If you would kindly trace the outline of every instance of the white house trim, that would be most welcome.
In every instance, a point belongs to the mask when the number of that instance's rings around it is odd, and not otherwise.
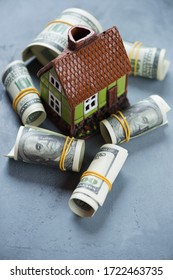
[[[93,109],[97,108],[98,104],[98,93],[97,93],[93,95],[89,98],[84,101],[84,114],[86,114],[93,110]]]
[[[62,92],[62,87],[59,81],[50,73],[49,74],[49,82],[60,92]]]
[[[56,98],[54,94],[50,91],[49,92],[49,105],[60,117],[61,115],[61,101]]]

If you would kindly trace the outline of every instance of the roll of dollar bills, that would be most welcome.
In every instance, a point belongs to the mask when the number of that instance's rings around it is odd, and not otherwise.
[[[37,90],[34,86],[30,75],[24,63],[20,60],[16,60],[8,65],[4,71],[2,75],[2,82],[8,93],[12,101],[13,107],[18,114],[21,119],[23,124],[30,124],[35,126],[39,126],[46,118],[46,113],[41,101],[39,94]]]
[[[23,60],[25,61],[29,59],[34,56],[37,58],[42,65],[45,65],[58,55],[63,52],[67,45],[67,35],[68,31],[72,26],[77,25],[83,25],[92,29],[97,33],[102,32],[102,28],[100,24],[95,17],[86,11],[81,9],[75,8],[70,8],[65,10],[60,14],[58,18],[50,22],[45,28],[24,50],[22,54]]]
[[[112,144],[106,144],[101,147],[99,151],[96,155],[88,168],[88,170],[84,172],[78,185],[69,200],[69,206],[72,211],[76,214],[82,217],[90,217],[94,215],[97,210],[99,206],[102,206],[105,200],[108,193],[111,189],[113,183],[121,169],[128,155],[127,150],[119,146]]]
[[[158,95],[151,95],[151,96],[133,105],[129,108],[121,112],[116,112],[118,113],[112,115],[106,119],[100,122],[100,128],[101,134],[106,142],[107,143],[112,143],[117,144],[139,136],[150,131],[167,123],[167,113],[170,109],[169,105]]]
[[[21,126],[19,129],[16,140],[15,145],[7,156],[15,160],[30,163],[42,164],[50,166],[58,167],[63,171],[70,170],[78,172],[81,167],[84,155],[85,148],[85,144],[84,140],[80,140],[64,136],[64,135],[48,130],[27,125],[25,126]]]
[[[132,70],[132,74],[136,75],[153,79],[163,80],[165,77],[168,71],[170,63],[171,62],[166,59],[166,50],[164,49],[155,48],[151,47],[143,46],[141,42],[134,42],[134,43],[123,41],[125,48],[131,63]]]

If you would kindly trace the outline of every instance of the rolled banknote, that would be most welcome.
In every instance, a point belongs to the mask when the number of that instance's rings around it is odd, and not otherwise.
[[[58,18],[50,22],[45,28],[24,50],[22,54],[23,60],[25,61],[29,59],[34,56],[37,58],[42,65],[45,65],[58,55],[63,52],[67,45],[67,37],[68,31],[72,26],[77,25],[83,25],[88,27],[92,29],[97,33],[102,32],[102,28],[100,24],[95,17],[86,11],[81,9],[75,8],[70,8],[65,10],[60,14]]]
[[[37,90],[34,86],[30,75],[24,63],[20,60],[16,60],[8,65],[4,71],[2,75],[2,82],[8,93],[12,101],[13,108],[18,114],[21,119],[23,124],[29,124],[33,125],[38,126],[44,121],[46,117],[46,113],[41,101],[39,94]]]
[[[99,151],[94,158],[87,170],[83,174],[77,187],[72,194],[69,200],[69,206],[72,211],[76,214],[82,217],[90,217],[94,215],[97,210],[99,206],[102,206],[105,200],[108,193],[111,189],[113,183],[121,169],[128,155],[127,150],[119,146],[112,144],[106,144],[101,147]]]
[[[84,155],[85,148],[85,144],[84,140],[80,140],[64,136],[64,135],[48,130],[27,125],[25,126],[21,126],[19,129],[16,140],[15,145],[7,156],[16,160],[25,162],[30,163],[42,164],[50,166],[59,167],[63,171],[70,170],[78,172],[81,167]]]
[[[132,70],[132,74],[153,79],[163,80],[165,77],[168,71],[170,63],[170,61],[166,59],[166,50],[164,49],[155,48],[151,47],[143,46],[141,42],[134,42],[134,43],[123,41],[125,48],[131,63]]]
[[[106,119],[100,122],[100,130],[101,134],[106,142],[109,143],[118,144],[122,142],[127,141],[131,139],[139,136],[150,131],[167,123],[167,113],[170,109],[169,105],[158,95],[151,95],[151,96],[133,105],[129,108],[121,112],[116,112],[118,113],[112,115]]]

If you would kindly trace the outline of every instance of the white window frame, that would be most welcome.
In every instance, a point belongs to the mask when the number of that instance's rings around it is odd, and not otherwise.
[[[50,90],[49,92],[49,105],[60,117],[61,115],[61,101],[55,97],[55,96]],[[57,109],[58,107],[58,111]]]
[[[49,74],[49,82],[60,92],[62,92],[62,87],[59,81],[50,73]]]
[[[98,93],[97,93],[93,95],[89,98],[84,101],[84,114],[87,114],[94,109],[97,108],[98,104]]]

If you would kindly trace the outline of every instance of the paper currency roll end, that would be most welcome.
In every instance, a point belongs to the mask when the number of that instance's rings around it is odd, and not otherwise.
[[[20,60],[16,60],[8,64],[4,70],[2,74],[2,82],[12,102],[13,110],[18,114],[24,125],[27,124],[38,126],[43,123],[46,118],[46,113],[41,101],[39,92],[34,85],[32,79],[24,62]]]
[[[171,108],[162,97],[156,94],[149,96],[154,100],[161,110],[163,110],[167,113],[170,109],[171,111]]]
[[[106,143],[111,143],[115,144],[117,143],[114,131],[113,131],[112,127],[106,119],[102,121],[101,121],[99,125],[100,127],[100,131],[102,136]]]
[[[90,217],[94,215],[98,208],[98,203],[90,197],[82,193],[73,193],[70,199],[69,200],[68,204],[71,210],[76,214],[81,217]]]
[[[94,215],[100,206],[102,206],[109,192],[112,188],[112,185],[120,171],[126,159],[128,154],[127,150],[119,146],[112,144],[106,144],[102,146],[101,145],[100,149],[95,156],[93,160],[86,171],[81,175],[80,181],[69,200],[68,204],[70,209],[77,215],[81,217],[90,217]]]
[[[85,152],[85,141],[83,140],[78,139],[76,147],[76,151],[77,151],[74,156],[73,166],[72,170],[76,172],[79,172],[81,168],[82,165]]]
[[[40,103],[41,104],[36,104],[34,107],[34,104],[31,111],[30,108],[26,109],[25,114],[24,113],[22,117],[21,120],[22,118],[22,123],[25,125],[39,126],[40,125],[44,122],[47,116],[47,115],[44,108],[42,104]]]

